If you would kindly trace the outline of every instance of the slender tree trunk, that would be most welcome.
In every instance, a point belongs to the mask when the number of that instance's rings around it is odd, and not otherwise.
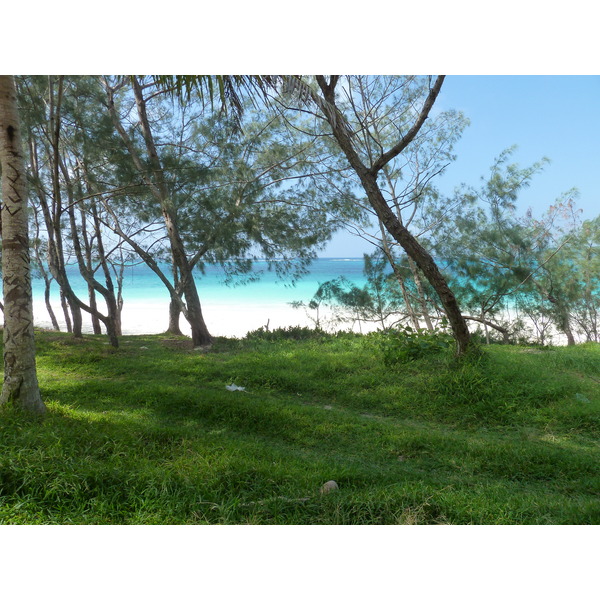
[[[559,313],[560,327],[566,336],[567,338],[567,344],[570,346],[576,345],[576,341],[573,333],[570,320],[570,316],[567,309],[563,306],[559,306]]]
[[[72,228],[72,237],[80,235],[83,243],[83,250],[85,254],[84,258],[86,266],[88,272],[93,273],[92,245],[88,234],[85,216],[82,205],[78,204],[81,217],[81,226],[79,230]],[[88,283],[88,294],[93,334],[100,335],[102,331],[100,320],[97,315],[98,311],[95,288]],[[73,194],[69,193],[69,201],[72,206]],[[70,182],[67,178],[67,187],[70,188]],[[70,215],[74,212],[72,208],[69,211]]]
[[[114,316],[116,313],[116,300],[113,292],[112,296],[107,289],[94,279],[92,270],[87,267],[80,241],[77,234],[77,226],[73,204],[72,186],[67,180],[67,188],[69,191],[69,197],[71,201],[71,206],[68,211],[70,220],[74,251],[78,262],[80,273],[90,288],[101,293],[106,302],[108,315],[106,316],[99,312],[96,307],[87,307],[80,302],[80,306],[104,324],[111,345],[116,348],[118,347],[118,338],[116,334],[116,329]]]
[[[180,322],[181,310],[180,303],[176,302],[172,297],[169,306],[169,321],[166,333],[177,335],[183,335],[180,328]],[[173,278],[175,289],[178,289],[179,285],[179,279],[178,270],[173,260],[172,268]]]
[[[490,345],[491,341],[490,339],[490,335],[487,322],[485,319],[485,312],[482,308],[480,317],[481,321],[479,321],[483,324],[485,333],[486,343],[488,345]]]
[[[567,343],[570,347],[576,344],[571,325],[571,318],[568,309],[560,298],[558,298],[553,295],[552,290],[549,291],[543,287],[535,278],[530,279],[542,296],[546,298],[551,303],[554,308],[554,313],[558,322],[557,327],[567,336]]]
[[[122,253],[121,255],[122,262],[119,268],[119,273],[115,272],[117,280],[116,309],[115,324],[118,336],[122,336],[122,310],[124,303],[123,294],[123,290],[124,274],[125,266],[123,260]]]
[[[2,202],[1,208],[2,226],[2,266],[4,309],[4,348],[3,352],[4,366],[4,379],[0,401],[0,405],[8,404],[35,413],[43,413],[46,409],[40,394],[36,371],[29,247],[26,180],[25,167],[21,143],[21,135],[14,78],[10,76],[0,76],[0,151]]]
[[[437,293],[450,323],[457,346],[457,354],[462,355],[467,351],[470,344],[470,334],[466,323],[455,297],[431,256],[418,242],[406,228],[400,224],[389,208],[377,185],[375,177],[363,176],[362,179],[370,201],[377,213],[392,236],[398,241],[405,251],[415,262]]]
[[[37,211],[33,211],[35,227],[35,237],[36,241],[33,245],[34,252],[33,257],[44,281],[44,297],[46,308],[51,320],[54,331],[61,331],[50,301],[50,295],[52,278],[48,276],[44,263],[40,254],[39,242],[40,234],[40,226]]]
[[[400,286],[402,294],[406,307],[408,313],[412,322],[414,330],[420,330],[420,323],[416,314],[413,308],[408,291],[406,287],[405,281],[398,267],[395,262],[392,262],[392,267],[396,278]]]
[[[44,296],[46,308],[50,317],[53,327],[54,331],[61,331],[56,317],[50,302],[51,280],[47,277],[44,278],[45,285]]]
[[[152,169],[151,191],[159,201],[169,240],[174,263],[178,270],[181,280],[181,288],[186,301],[187,309],[184,315],[190,324],[194,346],[205,346],[212,344],[212,337],[209,332],[203,317],[201,306],[192,271],[193,267],[188,260],[177,224],[177,213],[172,201],[165,179],[163,169],[159,158],[146,111],[146,102],[143,96],[142,88],[135,76],[132,80],[141,129],[145,144],[149,163]],[[118,131],[129,149],[133,160],[141,174],[145,175],[146,169],[136,152],[130,140],[119,121],[111,97],[109,103],[109,109]]]
[[[503,338],[503,342],[507,344],[510,343],[510,336],[509,331],[505,328],[490,321],[483,318],[470,316],[464,316],[465,320],[470,320],[484,324],[487,333],[487,326],[494,328],[502,334]],[[487,342],[489,345],[489,336]]]
[[[89,305],[91,309],[91,314],[92,329],[94,334],[97,335],[101,334],[102,332],[100,321],[97,316],[98,311],[95,290],[91,285],[88,285],[88,289]]]
[[[72,321],[70,315],[69,306],[65,295],[62,289],[60,289],[60,299],[61,305],[63,312],[68,333],[73,333]]]
[[[434,327],[430,317],[426,299],[423,288],[423,283],[419,272],[413,260],[408,256],[408,262],[416,288],[422,315],[425,321],[428,331],[434,331]]]
[[[413,308],[405,283],[404,278],[395,260],[388,243],[383,223],[379,220],[379,225],[382,237],[383,251],[389,262],[400,287],[404,302],[405,302],[406,308],[415,330],[420,329],[420,324]]]
[[[71,288],[66,271],[66,265],[64,255],[61,220],[63,213],[61,190],[59,174],[59,147],[61,120],[60,115],[62,100],[63,84],[64,76],[59,76],[58,81],[58,88],[56,96],[54,91],[55,87],[52,77],[48,77],[49,87],[49,111],[48,136],[50,140],[50,149],[49,154],[51,170],[53,200],[51,214],[48,209],[44,210],[44,216],[48,218],[49,254],[51,271],[64,293],[69,305],[73,319],[73,337],[82,338],[82,323],[81,302]],[[45,193],[42,198],[45,200]]]

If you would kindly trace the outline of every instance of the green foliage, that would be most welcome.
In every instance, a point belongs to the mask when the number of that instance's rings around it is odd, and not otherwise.
[[[453,336],[442,330],[430,331],[425,329],[413,330],[409,325],[401,329],[392,329],[381,334],[380,346],[383,357],[384,364],[390,367],[405,363],[436,354],[443,353],[454,346]]]
[[[363,255],[364,262],[363,271],[367,282],[361,288],[342,276],[320,284],[312,299],[306,304],[302,302],[292,302],[293,308],[304,308],[317,329],[325,328],[326,323],[337,325],[341,323],[356,322],[360,323],[376,322],[379,327],[386,330],[395,326],[398,322],[406,317],[400,313],[403,306],[403,300],[397,278],[390,271],[390,266],[383,252],[378,250],[371,254]],[[328,317],[322,313],[329,311]]]
[[[297,340],[322,339],[325,335],[324,332],[318,329],[300,326],[290,326],[271,330],[262,326],[256,330],[248,332],[244,338],[246,341],[257,341],[255,340],[268,341]]]

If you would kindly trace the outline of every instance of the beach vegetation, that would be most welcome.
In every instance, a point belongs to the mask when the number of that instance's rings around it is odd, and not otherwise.
[[[261,331],[241,339],[217,338],[209,352],[194,351],[191,341],[169,335],[125,336],[118,350],[108,345],[106,336],[86,335],[79,341],[64,333],[38,331],[37,336],[39,381],[48,409],[46,416],[33,420],[16,411],[3,412],[0,422],[0,524],[599,524],[600,354],[598,344],[556,347],[489,345],[481,358],[457,361],[452,348],[420,353],[407,362],[385,365],[385,334],[270,332]],[[337,489],[320,493],[327,481],[336,481]]]
[[[496,341],[507,343],[517,340],[547,344],[559,338],[571,346],[580,341],[600,341],[597,315],[600,308],[599,249],[599,219],[582,221],[576,206],[577,191],[572,190],[558,198],[540,218],[534,218],[530,211],[524,216],[518,216],[515,205],[519,194],[544,167],[545,159],[525,169],[510,161],[514,147],[504,151],[495,161],[479,189],[462,186],[456,190],[454,198],[444,199],[431,189],[426,193],[434,193],[435,201],[430,203],[426,218],[414,218],[418,228],[427,234],[420,239],[440,261],[440,267],[464,310],[463,317],[472,324],[475,335],[482,335],[486,344]],[[316,326],[332,330],[341,325],[357,327],[376,324],[379,329],[392,331],[408,327],[414,332],[425,330],[433,334],[448,321],[434,289],[416,273],[410,259],[383,235],[373,241],[376,250],[363,256],[365,285],[358,286],[341,276],[321,283],[310,302],[293,302],[294,307],[304,309]],[[448,206],[461,206],[460,213],[453,219],[444,219]],[[437,222],[437,227],[428,229],[429,220]]]
[[[44,279],[45,301],[54,329],[60,326],[50,302],[50,287],[57,282],[66,329],[77,339],[83,340],[82,313],[90,314],[94,335],[105,331],[114,350],[120,347],[126,269],[141,260],[170,292],[167,334],[180,335],[180,315],[190,323],[192,346],[205,350],[214,342],[204,317],[197,280],[208,264],[222,267],[226,284],[242,284],[262,276],[262,266],[294,284],[335,232],[344,227],[372,241],[375,251],[364,256],[365,285],[356,285],[340,276],[321,282],[312,300],[293,303],[311,315],[316,330],[301,327],[253,332],[246,341],[313,341],[349,324],[360,332],[376,327],[386,333],[376,345],[389,367],[453,350],[457,356],[480,355],[477,341],[534,341],[544,346],[556,331],[567,343],[599,341],[598,219],[580,223],[573,190],[559,198],[541,218],[516,216],[516,199],[547,159],[525,168],[510,163],[513,148],[502,152],[479,188],[462,185],[450,199],[439,194],[434,181],[454,159],[453,148],[469,121],[458,111],[433,111],[445,78],[403,76],[145,77],[24,76],[16,78],[18,107],[22,117],[31,200],[32,256],[36,273]],[[30,262],[23,236],[9,237],[8,245],[20,252],[20,261],[3,254],[6,315],[14,317],[9,299],[22,298],[20,341],[31,338],[25,287],[11,290],[11,282],[26,281]],[[86,283],[87,300],[74,292],[67,268],[74,264]],[[222,102],[230,98],[230,112],[213,105],[217,92]],[[5,352],[16,339],[7,325]],[[7,190],[20,176],[3,182]]]
[[[81,336],[82,310],[91,314],[95,334],[104,326],[115,348],[121,333],[122,289],[126,265],[142,260],[167,288],[171,299],[168,332],[180,333],[179,318],[182,313],[190,325],[192,338],[198,347],[211,344],[194,275],[203,271],[204,264],[220,264],[237,284],[260,276],[253,266],[258,258],[289,281],[303,274],[316,253],[347,220],[361,221],[361,213],[352,200],[353,193],[338,169],[324,170],[316,157],[328,152],[324,141],[303,134],[278,114],[245,100],[245,112],[235,97],[233,114],[226,116],[194,95],[181,105],[173,102],[172,87],[165,78],[81,77],[20,77],[20,100],[26,123],[35,203],[36,258],[39,272],[47,277],[48,290],[54,279],[62,290],[65,318],[77,338]],[[67,263],[74,258],[89,288],[89,303],[74,293],[67,274]],[[98,307],[98,294],[108,309],[104,314]]]
[[[456,342],[455,348],[458,355],[466,355],[470,344],[470,333],[456,298],[430,252],[426,249],[406,226],[401,215],[395,210],[393,201],[388,198],[380,181],[390,163],[405,152],[422,131],[442,87],[444,75],[436,78],[392,77],[364,78],[352,76],[342,79],[338,76],[327,77],[320,75],[315,77],[316,87],[305,86],[307,96],[317,112],[329,124],[333,137],[365,194],[371,210],[387,232],[416,264],[435,291],[443,307]],[[374,143],[374,131],[386,129],[392,133]],[[409,115],[405,120],[389,118],[389,115]]]

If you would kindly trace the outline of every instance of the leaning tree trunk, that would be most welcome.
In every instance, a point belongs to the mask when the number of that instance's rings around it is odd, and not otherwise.
[[[60,331],[60,327],[50,301],[51,281],[47,276],[44,278],[45,286],[44,293],[44,297],[46,308],[51,320],[54,331]]]
[[[189,263],[177,223],[177,212],[174,206],[166,184],[164,173],[157,151],[153,135],[150,127],[146,109],[146,104],[139,81],[134,77],[132,81],[141,128],[154,178],[156,183],[155,189],[159,200],[174,263],[177,268],[182,280],[180,284],[187,304],[187,311],[186,318],[190,324],[193,344],[195,347],[211,345],[213,341],[203,317],[200,301],[192,272],[193,268]]]
[[[457,346],[457,355],[463,355],[470,346],[470,332],[454,295],[430,254],[419,243],[416,239],[399,221],[387,204],[377,184],[376,176],[363,171],[358,173],[370,203],[390,234],[402,247],[423,273],[439,297],[451,327]]]
[[[386,234],[384,226],[380,219],[379,225],[382,236],[382,249],[388,261],[392,268],[395,277],[400,287],[402,295],[406,308],[407,312],[416,332],[420,329],[420,324],[413,308],[411,300],[406,287],[404,278],[395,260],[386,238]]]
[[[4,302],[4,381],[0,398],[0,405],[8,404],[35,413],[42,413],[46,410],[40,394],[36,371],[29,247],[26,180],[14,78],[10,76],[0,76],[0,162],[2,170],[2,267]]]
[[[399,243],[406,253],[417,265],[439,297],[451,326],[458,356],[464,355],[470,347],[471,339],[468,327],[455,297],[432,257],[400,221],[387,203],[377,181],[378,173],[387,163],[402,152],[413,140],[427,118],[441,88],[443,76],[438,77],[417,119],[411,128],[392,149],[383,153],[368,168],[362,161],[354,147],[350,126],[336,105],[335,92],[338,77],[333,75],[328,83],[323,75],[316,78],[324,99],[312,95],[330,126],[338,144],[344,153],[350,165],[358,176],[371,206],[389,234]]]
[[[177,226],[177,212],[172,202],[162,166],[151,129],[141,85],[136,77],[131,77],[140,123],[140,127],[147,151],[147,165],[140,157],[131,139],[120,121],[114,103],[114,90],[107,86],[109,113],[116,129],[127,147],[134,165],[147,184],[150,191],[159,202],[168,237],[174,264],[183,280],[177,285],[178,291],[183,293],[187,306],[183,313],[191,328],[194,346],[209,346],[213,341],[204,320],[198,295],[193,276],[193,263],[187,259],[184,245]],[[173,286],[168,284],[172,302],[181,304],[181,294],[174,293]],[[151,177],[148,171],[148,165],[151,171]],[[148,259],[143,259],[149,264]]]

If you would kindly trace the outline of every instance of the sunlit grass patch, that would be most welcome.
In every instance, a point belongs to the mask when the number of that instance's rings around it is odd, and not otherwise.
[[[165,344],[166,336],[132,336],[117,350],[105,347],[103,337],[88,336],[81,342],[72,342],[67,335],[38,334],[40,385],[49,410],[46,418],[31,421],[22,415],[3,412],[0,421],[0,523],[234,523],[291,524],[600,523],[599,399],[594,380],[600,368],[597,346],[529,353],[518,347],[486,347],[483,358],[460,363],[445,354],[425,355],[403,366],[386,368],[371,337],[321,335],[298,340],[280,339],[218,340],[211,352],[197,353],[183,344]],[[324,496],[319,489],[328,480],[336,480],[340,489]],[[232,382],[246,391],[228,391]]]

